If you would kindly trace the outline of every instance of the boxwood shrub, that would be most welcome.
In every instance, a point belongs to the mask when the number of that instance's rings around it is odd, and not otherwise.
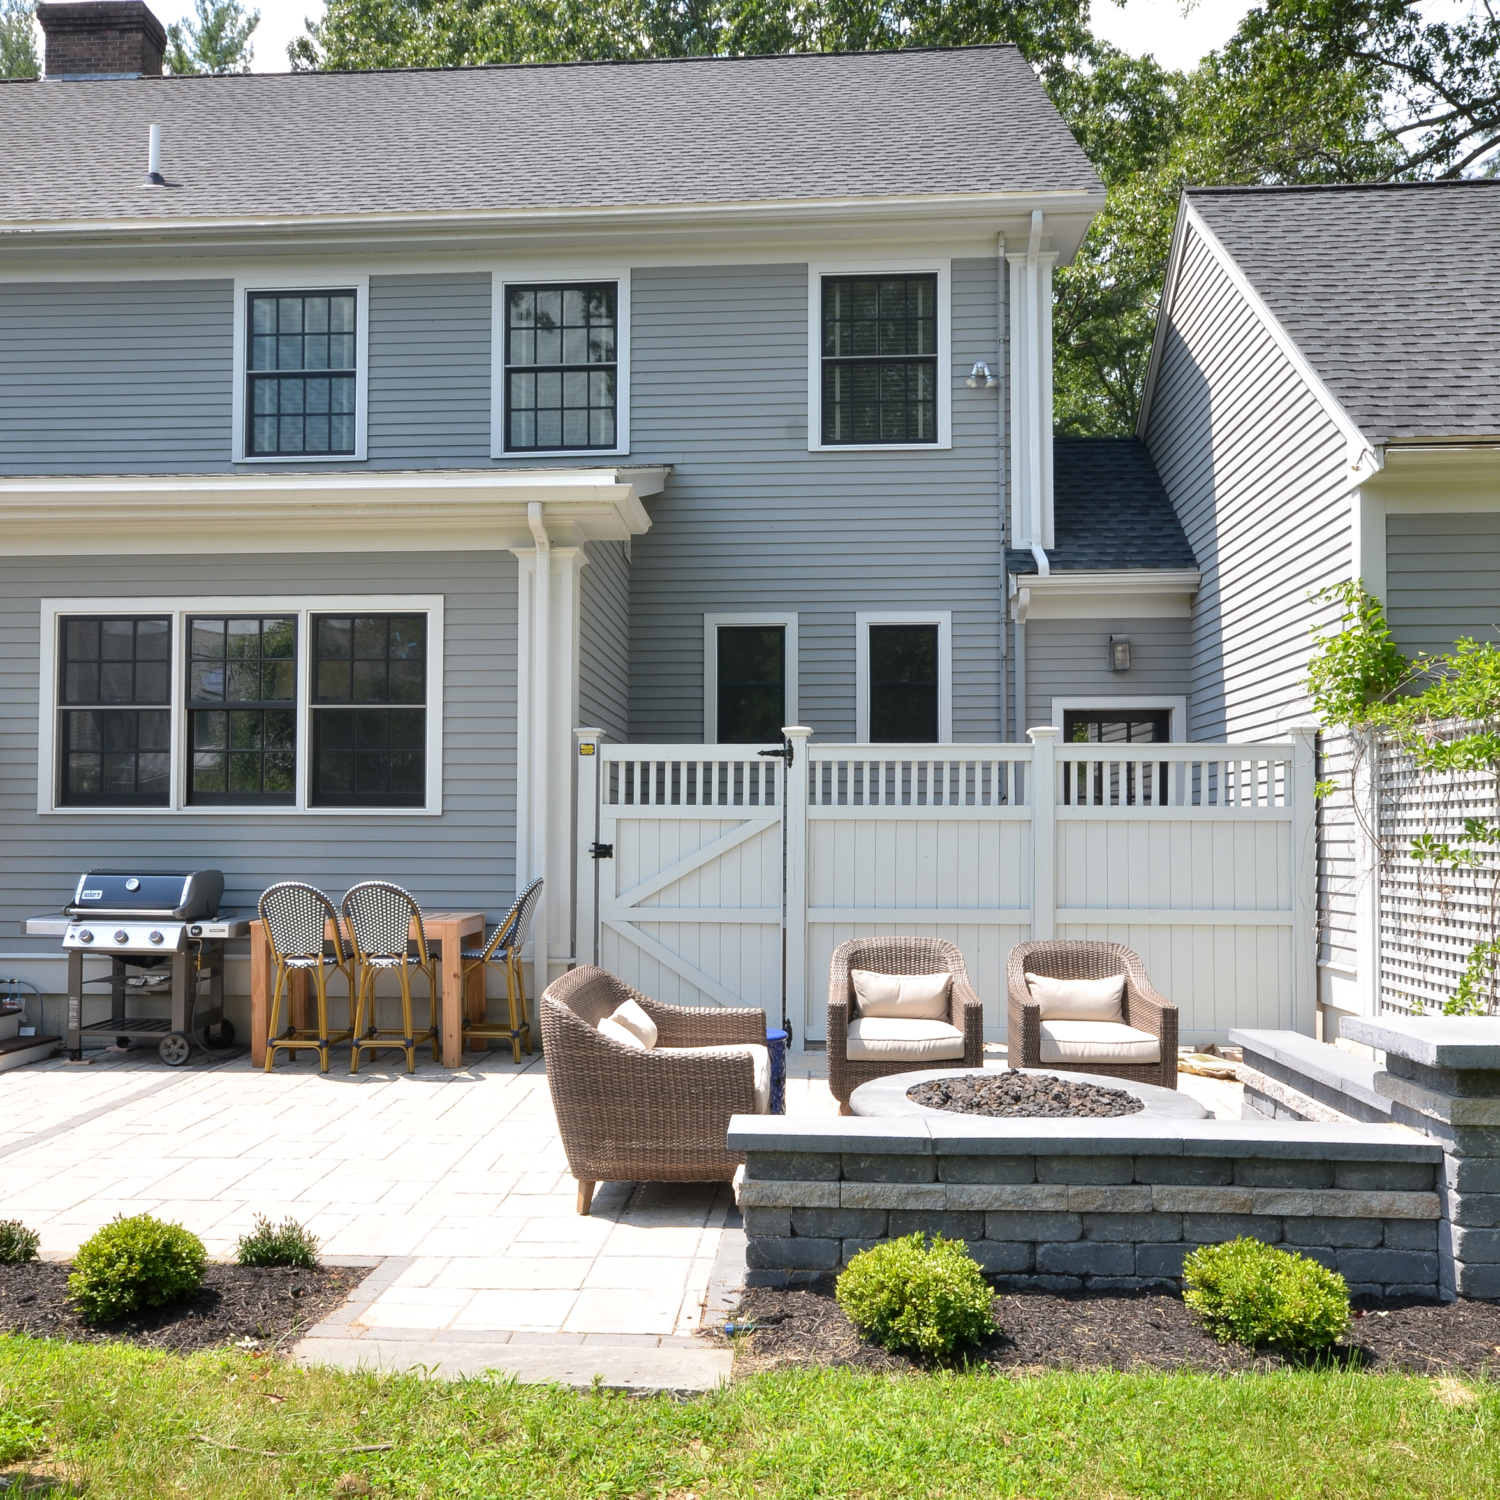
[[[201,1287],[207,1252],[199,1238],[178,1224],[162,1222],[147,1214],[128,1218],[120,1217],[103,1227],[80,1248],[67,1284],[71,1297],[89,1321],[110,1321],[148,1307],[160,1306],[192,1296]]]
[[[836,1297],[840,1306],[862,1333],[890,1349],[913,1349],[925,1355],[947,1355],[960,1345],[978,1343],[999,1329],[992,1309],[993,1295],[978,1264],[968,1255],[965,1242],[934,1236],[929,1245],[920,1232],[857,1253],[837,1280]]]
[[[1243,1237],[1197,1250],[1184,1260],[1184,1299],[1221,1342],[1235,1342],[1252,1347],[1275,1346],[1294,1351],[1317,1351],[1331,1346],[1346,1330],[1351,1312],[1346,1279],[1310,1258]]]

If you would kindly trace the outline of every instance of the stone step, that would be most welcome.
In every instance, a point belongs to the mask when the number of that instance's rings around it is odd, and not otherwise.
[[[1230,1031],[1230,1043],[1243,1049],[1244,1069],[1262,1075],[1351,1120],[1373,1123],[1391,1122],[1391,1100],[1376,1090],[1376,1074],[1381,1071],[1375,1062],[1290,1030],[1235,1029]],[[1257,1090],[1253,1079],[1246,1079],[1248,1107],[1261,1105],[1255,1094],[1263,1094],[1274,1104],[1297,1113],[1297,1102],[1278,1089]],[[1306,1111],[1308,1117],[1320,1117],[1316,1111]]]

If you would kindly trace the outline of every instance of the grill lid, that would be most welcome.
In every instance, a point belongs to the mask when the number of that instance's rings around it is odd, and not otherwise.
[[[217,870],[167,874],[129,871],[93,871],[80,878],[72,904],[64,910],[69,916],[158,915],[184,921],[216,916],[223,891],[223,874]]]

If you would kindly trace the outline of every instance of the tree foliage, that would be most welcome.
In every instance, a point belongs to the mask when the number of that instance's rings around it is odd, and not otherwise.
[[[0,78],[36,78],[40,72],[40,63],[35,39],[34,6],[31,0],[0,0]]]
[[[166,70],[174,74],[232,74],[248,72],[253,56],[251,37],[260,22],[259,11],[246,12],[238,0],[195,0],[195,19],[171,24],[167,29]]]

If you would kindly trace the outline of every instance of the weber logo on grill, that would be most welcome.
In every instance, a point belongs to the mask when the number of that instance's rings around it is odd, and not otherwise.
[[[103,898],[103,890],[84,890],[81,894],[80,899],[85,900],[98,900]]]

